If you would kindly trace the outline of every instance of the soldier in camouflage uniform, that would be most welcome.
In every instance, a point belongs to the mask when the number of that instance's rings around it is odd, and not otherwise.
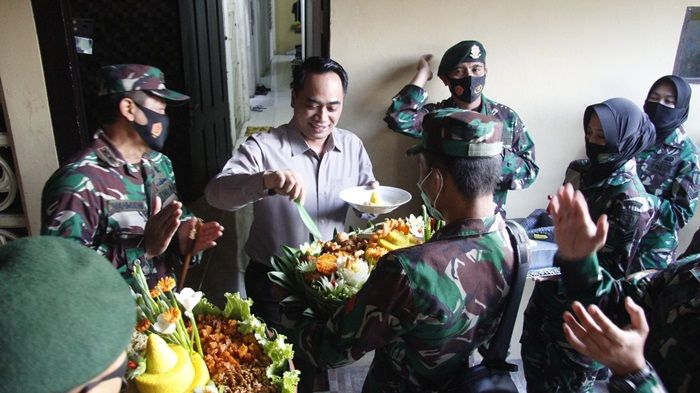
[[[443,108],[458,108],[471,110],[496,117],[504,124],[503,133],[502,172],[494,194],[497,210],[505,216],[505,207],[508,190],[527,189],[535,180],[540,169],[535,162],[535,154],[534,145],[523,122],[514,110],[504,105],[489,99],[482,94],[487,70],[485,63],[486,52],[482,44],[477,41],[462,41],[446,51],[440,63],[437,75],[450,90],[451,97],[438,103],[426,104],[427,94],[424,88],[425,83],[432,78],[429,62],[433,55],[424,55],[419,59],[416,76],[393,99],[385,118],[389,128],[397,132],[419,138],[422,131],[422,119],[428,113]]]
[[[320,367],[337,367],[357,360],[370,351],[375,350],[374,359],[364,384],[363,392],[422,392],[443,389],[467,367],[469,355],[477,348],[488,342],[496,331],[513,279],[513,251],[502,215],[494,213],[492,193],[500,172],[501,136],[502,125],[497,119],[470,111],[451,109],[432,113],[425,118],[423,142],[409,150],[409,154],[419,153],[420,181],[418,185],[427,207],[433,216],[444,218],[448,223],[424,244],[391,252],[381,259],[362,289],[327,321],[305,320],[298,323],[295,330],[295,350],[304,354]]]
[[[590,215],[595,220],[605,214],[608,218],[610,233],[604,246],[598,251],[597,256],[604,268],[617,279],[645,270],[636,254],[640,240],[649,229],[656,213],[655,199],[647,194],[636,173],[635,156],[653,143],[655,133],[653,126],[646,116],[629,99],[613,98],[602,103],[590,106],[585,111],[583,124],[586,130],[586,152],[589,159],[573,161],[567,170],[565,183],[570,183],[582,193],[591,208]],[[529,391],[553,392],[562,391],[589,391],[592,387],[598,371],[602,366],[578,354],[567,343],[561,330],[561,314],[570,307],[558,280],[549,280],[536,283],[531,299],[525,311],[521,352]]]
[[[134,264],[139,261],[149,281],[153,282],[163,275],[171,274],[172,262],[179,259],[188,252],[188,236],[198,223],[177,199],[174,175],[170,159],[159,152],[168,134],[168,118],[165,114],[166,103],[180,103],[190,98],[165,87],[163,73],[157,68],[145,65],[125,64],[102,67],[100,74],[99,105],[102,128],[96,132],[93,143],[68,163],[53,174],[44,187],[42,198],[42,234],[66,237],[93,249],[106,257],[126,280],[130,281]],[[215,245],[214,241],[221,236],[223,228],[216,221],[198,225],[196,240],[191,251],[195,254]]]
[[[641,241],[639,251],[642,264],[649,269],[662,269],[677,258],[675,252],[678,242],[678,233],[692,218],[696,210],[700,183],[700,166],[698,156],[698,148],[685,131],[682,125],[688,117],[691,92],[690,86],[683,79],[673,75],[668,75],[659,79],[652,85],[643,108],[656,127],[656,142],[654,146],[644,151],[637,156],[639,176],[647,191],[659,199],[659,214],[652,227]]]
[[[564,317],[566,338],[573,347],[585,354],[606,364],[614,372],[607,388],[612,392],[665,392],[664,385],[670,392],[694,392],[700,382],[700,290],[700,255],[694,255],[679,261],[652,275],[641,276],[637,275],[627,279],[615,279],[599,263],[595,252],[604,244],[608,229],[603,218],[597,224],[591,220],[583,197],[568,186],[561,188],[553,201],[551,211],[555,225],[555,236],[559,247],[557,259],[562,271],[562,280],[568,301],[579,301],[586,305],[595,304],[599,307],[589,308],[587,313],[581,304],[575,303],[573,308],[579,322],[568,312]]]

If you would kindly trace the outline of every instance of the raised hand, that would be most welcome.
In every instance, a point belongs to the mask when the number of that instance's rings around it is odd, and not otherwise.
[[[644,345],[649,329],[643,309],[634,303],[628,296],[625,300],[625,306],[630,317],[631,323],[627,328],[621,329],[609,320],[597,306],[590,305],[587,311],[580,302],[573,302],[572,308],[578,320],[568,311],[563,314],[564,322],[563,329],[567,340],[575,350],[607,366],[615,375],[625,375],[639,371],[645,367]]]
[[[179,227],[179,219],[182,214],[182,205],[178,200],[161,209],[161,199],[157,196],[151,215],[147,221],[144,230],[143,246],[145,250],[144,258],[152,258],[161,255],[168,247],[172,238]]]
[[[432,79],[433,75],[432,71],[431,71],[429,62],[432,58],[432,54],[425,54],[420,57],[416,66],[417,71],[410,83],[417,86],[422,87],[424,86],[426,82]]]
[[[268,171],[263,174],[263,188],[272,190],[276,193],[281,195],[288,196],[291,201],[299,198],[301,203],[303,204],[305,197],[305,190],[302,178],[299,174],[291,170],[279,170],[275,171]]]
[[[547,209],[552,217],[554,224],[554,232],[559,254],[564,260],[574,260],[583,258],[594,253],[604,245],[608,229],[607,217],[603,214],[595,225],[591,219],[585,199],[579,191],[575,191],[569,183],[559,188],[556,194],[551,199]]]

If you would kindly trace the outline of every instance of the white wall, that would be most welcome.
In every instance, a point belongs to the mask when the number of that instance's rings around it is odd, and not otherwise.
[[[546,195],[560,186],[567,163],[573,158],[584,157],[582,115],[586,106],[616,96],[628,97],[641,105],[651,84],[660,76],[671,73],[686,8],[692,4],[686,1],[617,0],[613,2],[600,0],[577,1],[569,0],[492,1],[458,0],[433,1],[405,0],[357,0],[333,2],[331,8],[331,56],[345,66],[350,76],[350,85],[340,126],[353,130],[362,138],[374,163],[375,174],[383,184],[400,186],[415,193],[412,205],[397,213],[416,212],[420,201],[415,185],[417,176],[413,159],[405,157],[404,152],[414,141],[389,131],[382,119],[391,99],[412,77],[418,56],[424,53],[434,53],[433,68],[435,73],[444,50],[461,40],[474,39],[481,41],[487,50],[488,75],[486,80],[485,95],[514,108],[524,120],[536,145],[536,157],[541,169],[538,179],[530,189],[510,193],[507,208],[510,217],[523,216],[546,203]],[[427,85],[431,101],[441,100],[449,95],[447,88],[436,78]],[[685,126],[696,141],[700,140],[700,115],[694,110]],[[685,247],[700,221],[697,217],[681,234],[681,251]],[[700,91],[694,86],[693,108],[700,108]]]
[[[40,55],[30,0],[3,0],[0,4],[0,78],[5,99],[9,122],[8,126],[13,142],[13,150],[18,168],[21,189],[31,234],[38,234],[40,229],[40,200],[44,183],[58,166],[58,161],[56,152]]]

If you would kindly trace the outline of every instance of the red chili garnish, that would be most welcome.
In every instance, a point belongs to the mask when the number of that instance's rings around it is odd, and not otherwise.
[[[131,369],[135,369],[139,366],[138,365],[137,363],[133,361],[129,361],[128,363],[128,367]]]

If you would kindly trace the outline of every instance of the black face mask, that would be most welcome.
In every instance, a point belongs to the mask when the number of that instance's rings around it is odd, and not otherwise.
[[[668,107],[657,102],[653,102],[646,100],[644,106],[644,111],[655,126],[657,132],[657,136],[661,137],[665,137],[682,124],[687,114],[687,108],[674,108]]]
[[[606,160],[601,160],[600,155],[604,154],[608,154],[608,150],[606,146],[599,145],[588,142],[587,141],[585,145],[586,149],[586,154],[589,159],[593,165],[597,165],[602,163]]]
[[[136,104],[147,117],[147,124],[143,125],[139,124],[134,121],[132,123],[134,128],[150,148],[156,151],[160,151],[163,147],[168,134],[168,130],[169,120],[167,115],[158,113],[136,103]]]
[[[476,100],[480,97],[485,83],[485,75],[481,76],[469,76],[459,79],[448,78],[450,92],[461,100],[468,103],[474,102]],[[456,87],[461,87],[463,91],[460,95],[456,91]]]

